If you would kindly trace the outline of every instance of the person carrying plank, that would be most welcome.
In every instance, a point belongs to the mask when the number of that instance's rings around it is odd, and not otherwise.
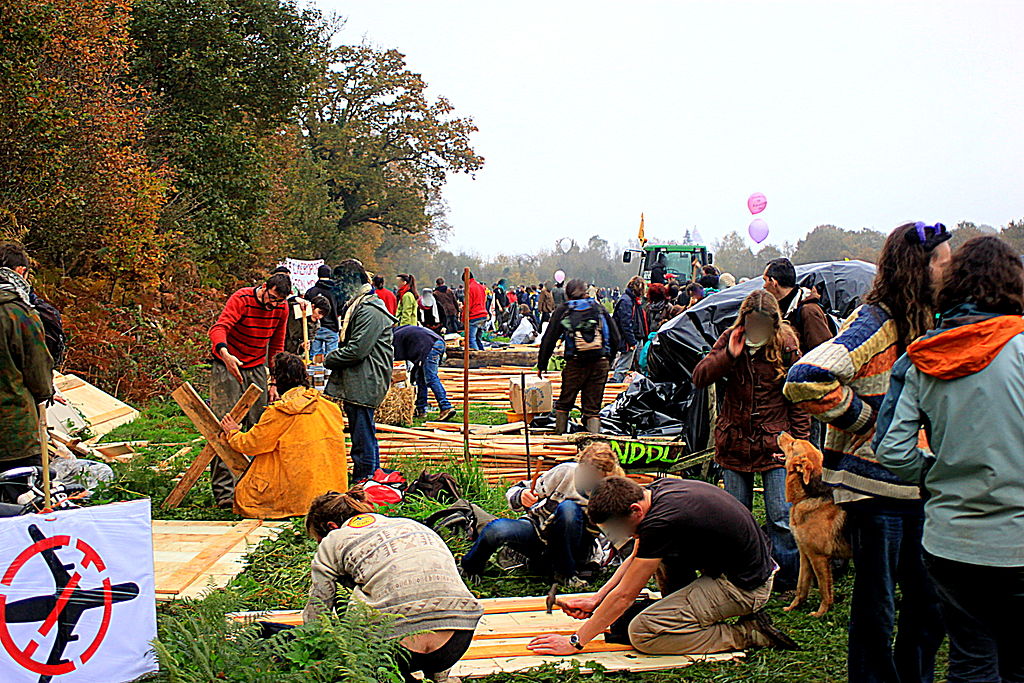
[[[289,311],[286,301],[291,292],[291,281],[288,273],[273,273],[263,284],[256,287],[244,287],[231,295],[216,322],[209,331],[213,357],[210,382],[210,408],[216,416],[227,415],[249,384],[255,384],[265,391],[241,423],[248,428],[255,425],[267,403],[279,399],[273,381],[268,381],[268,361],[284,350]],[[223,508],[233,508],[235,476],[218,456],[211,461],[211,486],[216,504]]]
[[[645,488],[625,477],[611,477],[599,483],[591,495],[588,510],[589,517],[619,550],[634,540],[632,552],[606,584],[594,595],[563,599],[557,602],[568,616],[588,620],[571,636],[546,634],[533,639],[527,647],[540,655],[571,655],[585,649],[586,644],[611,627],[609,638],[627,640],[635,649],[648,654],[704,654],[760,647],[795,649],[797,643],[773,626],[763,608],[769,599],[777,566],[771,559],[768,539],[745,506],[719,487],[696,480],[659,479]],[[655,575],[663,596],[660,600],[637,600],[641,591]],[[736,624],[725,621],[740,616]]]
[[[411,519],[374,514],[375,506],[367,501],[362,487],[357,485],[346,493],[328,492],[313,500],[306,518],[306,530],[319,544],[311,565],[312,579],[308,601],[303,611],[303,623],[315,621],[324,613],[335,609],[339,584],[352,587],[351,599],[396,618],[393,628],[405,652],[398,665],[406,683],[416,683],[413,672],[423,672],[424,679],[439,683],[448,680],[447,672],[467,652],[484,609],[460,577],[453,555],[446,544],[433,530]]]
[[[304,515],[315,497],[328,490],[348,487],[343,418],[341,408],[311,387],[305,364],[297,355],[282,352],[275,357],[273,374],[281,399],[266,408],[256,425],[243,433],[238,422],[226,414],[221,422],[228,445],[253,459],[235,486],[234,512],[246,518],[277,519]]]

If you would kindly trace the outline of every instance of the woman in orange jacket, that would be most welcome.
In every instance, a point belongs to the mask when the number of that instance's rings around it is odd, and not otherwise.
[[[251,458],[251,462],[235,486],[234,512],[245,517],[271,519],[305,515],[313,499],[329,490],[348,490],[347,463],[343,431],[344,421],[340,407],[311,387],[305,365],[299,357],[288,353],[279,353],[275,358],[272,384],[276,384],[281,399],[267,407],[255,426],[243,433],[238,423],[228,415],[221,422],[229,446]]]

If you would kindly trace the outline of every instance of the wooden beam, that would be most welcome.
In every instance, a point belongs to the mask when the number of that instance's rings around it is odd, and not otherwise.
[[[173,489],[162,503],[162,508],[173,508],[178,506],[197,481],[217,453],[212,446],[208,443],[196,458]],[[229,413],[237,422],[241,422],[252,407],[259,399],[263,392],[256,384],[250,384],[249,386]]]
[[[221,440],[221,430],[218,419],[214,415],[212,411],[188,382],[187,382],[170,394],[203,436],[229,469],[238,477],[243,473],[248,465],[248,460]]]

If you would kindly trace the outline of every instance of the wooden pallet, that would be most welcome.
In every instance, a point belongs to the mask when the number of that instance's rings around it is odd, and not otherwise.
[[[212,587],[219,588],[224,586],[244,568],[244,557],[258,542],[277,533],[284,523],[258,520],[247,520],[239,522],[223,521],[191,521],[153,520],[153,540],[156,592],[158,601],[178,598],[195,597]]]
[[[134,420],[140,414],[137,410],[79,377],[73,374],[64,375],[54,372],[54,385],[71,404],[88,420],[92,434],[97,437],[106,434],[118,426]]]
[[[568,657],[538,656],[526,648],[532,637],[547,633],[570,634],[576,632],[581,623],[556,610],[553,614],[546,614],[543,597],[483,599],[485,613],[478,626],[471,646],[460,662],[451,670],[451,675],[464,678],[480,677],[502,672],[522,671],[549,663],[569,667],[574,659],[588,672],[587,664],[592,661],[611,671],[639,672],[683,668],[702,661],[728,661],[743,658],[744,652],[733,652],[708,655],[682,655],[660,656],[645,655],[624,644],[606,643],[601,636],[591,642],[580,654]],[[264,620],[279,623],[297,625],[302,623],[300,610],[234,613],[227,616],[238,621]]]

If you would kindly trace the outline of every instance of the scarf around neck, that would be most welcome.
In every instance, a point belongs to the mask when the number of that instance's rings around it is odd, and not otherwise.
[[[16,294],[27,306],[31,306],[31,286],[25,278],[12,269],[7,267],[0,267],[0,290],[10,291]]]

